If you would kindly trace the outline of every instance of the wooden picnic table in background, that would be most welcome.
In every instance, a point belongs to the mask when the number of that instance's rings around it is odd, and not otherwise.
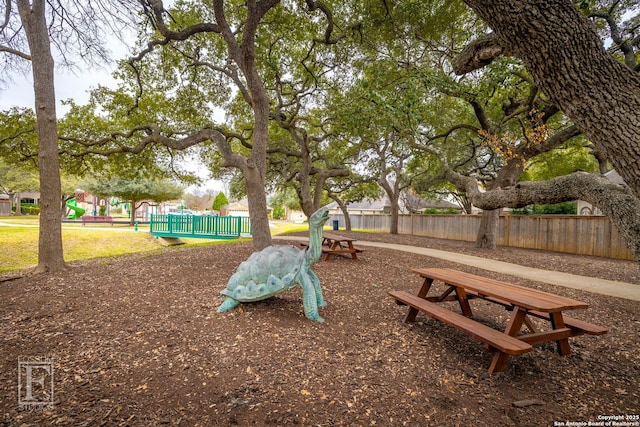
[[[329,261],[333,255],[338,254],[351,255],[352,259],[357,260],[357,252],[361,252],[361,250],[354,247],[353,243],[357,240],[332,233],[325,232],[323,235],[323,252],[325,255],[325,261]]]
[[[489,350],[495,353],[488,373],[504,371],[509,357],[531,351],[531,345],[555,341],[560,355],[568,355],[570,351],[568,338],[584,334],[599,335],[607,333],[607,329],[603,327],[565,316],[563,311],[587,308],[587,304],[573,299],[507,283],[455,270],[439,268],[421,268],[411,270],[425,279],[417,295],[402,291],[390,291],[389,294],[399,303],[410,307],[404,322],[413,322],[420,311],[433,318],[453,326],[485,343]],[[469,301],[478,298],[503,306],[512,313],[504,331],[500,331],[472,319],[473,312]],[[440,295],[428,296],[435,280],[442,282],[446,287]],[[440,304],[449,301],[458,301],[462,315],[452,311]],[[549,328],[542,330],[530,320],[532,316],[549,322]],[[528,333],[520,333],[523,327],[528,329]]]

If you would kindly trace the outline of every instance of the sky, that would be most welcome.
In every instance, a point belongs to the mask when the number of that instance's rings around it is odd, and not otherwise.
[[[115,81],[111,76],[115,63],[109,67],[91,70],[80,70],[75,74],[69,70],[57,69],[54,79],[56,91],[56,110],[58,117],[62,117],[68,110],[60,104],[62,100],[71,98],[81,105],[89,100],[89,91],[100,84],[115,87]],[[5,110],[15,106],[34,108],[33,82],[30,71],[26,74],[19,74],[11,76],[11,81],[4,83],[0,90],[0,110]]]

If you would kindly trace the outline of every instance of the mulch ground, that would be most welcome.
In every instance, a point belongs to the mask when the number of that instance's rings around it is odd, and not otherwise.
[[[320,278],[328,305],[320,310],[324,323],[311,322],[303,316],[300,287],[259,303],[244,304],[229,313],[216,313],[221,291],[237,266],[253,252],[250,242],[204,247],[168,248],[156,255],[137,255],[75,263],[62,273],[24,277],[0,282],[0,426],[159,426],[265,425],[288,426],[535,426],[566,422],[598,422],[609,416],[636,417],[640,412],[640,303],[526,280],[419,255],[367,247],[358,261],[340,257],[312,267]],[[505,373],[486,374],[492,356],[479,342],[450,327],[421,316],[414,325],[401,322],[407,308],[396,305],[386,293],[393,288],[416,292],[421,282],[409,269],[428,266],[454,268],[587,301],[590,308],[572,313],[576,317],[610,328],[607,336],[584,336],[571,339],[572,355],[560,357],[551,343],[535,347],[532,352],[511,358]],[[510,248],[478,251],[471,243],[405,236],[340,232],[364,240],[381,240],[477,255],[528,266],[640,284],[638,263]],[[18,357],[54,357],[54,409],[28,411],[18,405]],[[509,312],[486,302],[474,301],[476,319],[497,326],[508,319]],[[35,382],[33,394],[42,391]]]

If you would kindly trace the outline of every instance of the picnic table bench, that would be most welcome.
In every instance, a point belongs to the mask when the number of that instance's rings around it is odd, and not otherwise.
[[[562,315],[565,310],[586,309],[588,304],[573,299],[499,281],[455,270],[439,268],[421,268],[411,270],[425,279],[417,295],[402,291],[390,291],[389,295],[395,299],[398,304],[408,305],[409,309],[404,321],[413,322],[420,311],[433,318],[456,328],[485,343],[489,350],[495,353],[488,371],[492,373],[504,370],[509,357],[531,351],[532,345],[555,341],[560,355],[570,355],[569,338],[584,334],[599,335],[607,333],[607,328]],[[473,319],[473,312],[468,301],[478,298],[503,306],[512,313],[504,331],[497,330]],[[428,296],[434,281],[441,282],[446,286],[441,295]],[[439,304],[448,301],[457,301],[463,314],[458,314]],[[548,321],[550,328],[542,330],[532,322],[529,316]],[[521,333],[524,325],[528,329],[528,333]]]
[[[113,218],[110,216],[82,216],[81,219],[83,227],[87,223],[110,223],[113,227]]]
[[[354,239],[332,233],[323,233],[323,238],[322,251],[325,256],[324,261],[330,261],[331,257],[337,254],[351,255],[352,259],[357,260],[357,253],[363,252],[362,250],[353,246]]]

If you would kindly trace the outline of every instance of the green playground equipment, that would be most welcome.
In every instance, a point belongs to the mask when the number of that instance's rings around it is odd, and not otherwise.
[[[85,211],[86,210],[82,208],[78,206],[77,207],[77,202],[75,198],[74,198],[67,200],[65,204],[70,210],[70,211],[67,217],[69,219],[78,219],[84,215]]]

